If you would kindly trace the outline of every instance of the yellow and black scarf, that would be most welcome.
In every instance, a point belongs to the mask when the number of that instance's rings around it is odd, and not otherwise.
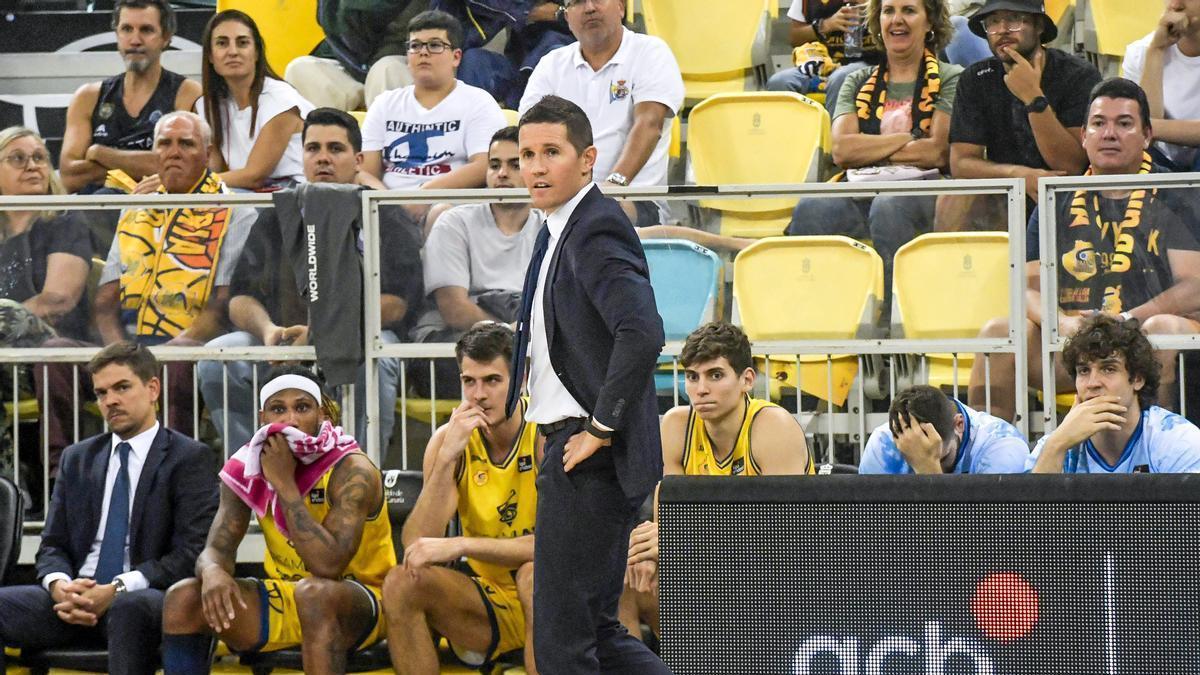
[[[231,214],[230,208],[195,207],[154,209],[130,209],[123,214],[116,231],[121,260],[120,295],[122,311],[135,315],[136,332],[139,337],[172,338],[182,333],[205,307],[212,289],[222,241],[227,233]],[[194,194],[220,194],[226,191],[217,174],[207,171],[190,192]],[[158,193],[167,193],[161,186]]]
[[[934,107],[939,98],[941,85],[939,64],[936,55],[927,49],[924,53],[924,63],[916,85],[912,103],[912,118],[913,128],[921,131],[923,137],[930,136]],[[880,65],[876,66],[856,96],[856,106],[860,133],[879,135],[885,106],[888,77],[886,58]]]
[[[1106,236],[1105,227],[1100,215],[1099,190],[1081,190],[1075,192],[1069,212],[1073,217],[1069,227],[1073,228],[1092,224]],[[1132,191],[1123,218],[1115,227],[1114,237],[1118,237],[1126,228],[1136,228],[1140,223],[1147,196],[1147,190],[1143,188]],[[1152,170],[1152,157],[1144,152],[1138,174],[1149,174]],[[1084,175],[1093,175],[1092,169],[1090,166]],[[1157,190],[1150,190],[1151,199],[1156,194]]]

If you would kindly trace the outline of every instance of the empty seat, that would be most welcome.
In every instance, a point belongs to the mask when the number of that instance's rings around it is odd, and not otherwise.
[[[723,263],[717,255],[703,246],[684,240],[659,239],[643,241],[657,307],[663,322],[667,341],[682,341],[696,328],[721,316],[721,290],[723,286]],[[671,356],[664,356],[659,358],[660,368],[655,376],[657,389],[660,395],[669,395],[676,387]],[[686,398],[680,385],[681,398]]]
[[[217,0],[217,10],[237,9],[244,12],[253,18],[264,40],[267,59],[273,70],[282,76],[287,66],[294,58],[307,55],[324,39],[323,30],[317,22],[317,0]]]

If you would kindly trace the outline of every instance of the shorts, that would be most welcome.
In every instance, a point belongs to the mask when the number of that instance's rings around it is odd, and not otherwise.
[[[263,579],[252,579],[259,587],[261,608],[263,608],[260,641],[250,652],[267,652],[298,646],[302,643],[301,627],[295,597],[296,581],[267,578]],[[379,641],[387,634],[382,610],[382,589],[349,579],[343,580],[358,587],[371,599],[372,619],[370,626],[354,645],[353,650],[362,649]]]
[[[451,649],[459,660],[466,665],[476,667],[492,662],[502,655],[524,647],[526,626],[525,617],[516,587],[513,583],[503,584],[481,577],[470,577],[477,587],[487,612],[491,626],[492,638],[486,654],[460,649],[451,644]]]

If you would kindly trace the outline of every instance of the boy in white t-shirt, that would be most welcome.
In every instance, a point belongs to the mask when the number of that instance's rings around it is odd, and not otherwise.
[[[444,12],[433,10],[416,15],[409,24],[408,63],[415,84],[383,93],[374,100],[363,124],[363,171],[362,182],[378,189],[475,188],[484,186],[489,142],[494,132],[506,126],[506,120],[497,103],[487,92],[457,80],[455,74],[461,59],[462,27],[454,17]]]
[[[1124,76],[1140,84],[1145,91],[1150,105],[1156,145],[1176,171],[1200,170],[1200,155],[1196,152],[1200,143],[1200,98],[1196,94],[1200,81],[1200,0],[1166,0],[1164,11],[1154,31],[1127,46],[1122,68]]]

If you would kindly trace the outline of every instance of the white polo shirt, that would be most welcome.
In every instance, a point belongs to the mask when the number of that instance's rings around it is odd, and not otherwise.
[[[546,95],[557,95],[578,104],[587,114],[593,128],[594,143],[599,153],[592,175],[603,181],[612,171],[625,145],[633,123],[635,104],[648,101],[658,102],[668,107],[671,114],[664,119],[662,133],[650,157],[636,176],[628,177],[632,186],[666,185],[671,117],[678,113],[684,98],[684,87],[678,64],[666,43],[658,37],[639,34],[624,28],[621,45],[609,62],[595,72],[584,59],[578,42],[553,50],[541,59],[532,73],[519,107],[522,114]]]

